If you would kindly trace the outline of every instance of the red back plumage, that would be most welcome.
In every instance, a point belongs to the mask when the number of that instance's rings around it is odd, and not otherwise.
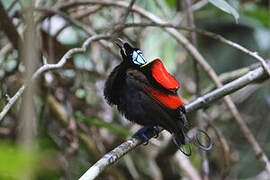
[[[155,80],[165,88],[174,92],[176,92],[179,88],[180,86],[176,79],[170,74],[168,73],[163,64],[161,60],[157,59],[152,62],[152,75]]]
[[[150,65],[151,63],[151,69],[152,77],[161,85],[165,88],[173,93],[174,94],[168,94],[161,91],[155,88],[151,87],[146,87],[146,90],[153,99],[161,104],[166,107],[171,109],[175,109],[183,105],[184,104],[178,94],[177,91],[179,89],[180,85],[174,77],[169,73],[168,73],[163,64],[161,60],[157,59],[155,59],[148,64]]]

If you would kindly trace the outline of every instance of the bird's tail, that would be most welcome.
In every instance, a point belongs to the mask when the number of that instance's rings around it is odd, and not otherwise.
[[[187,134],[189,127],[188,122],[186,116],[186,111],[184,106],[180,106],[179,109],[179,118],[177,122],[177,125],[174,130],[173,137],[173,141],[174,143],[181,152],[187,156],[190,156],[192,153],[190,145],[190,143],[188,143],[192,140],[187,136]]]
[[[179,109],[179,119],[177,122],[177,126],[174,130],[173,137],[173,141],[174,143],[181,152],[187,156],[190,156],[192,153],[190,144],[191,142],[196,146],[201,149],[207,151],[211,149],[212,148],[212,144],[211,139],[206,132],[200,129],[196,129],[194,135],[190,138],[187,134],[189,128],[188,126],[188,122],[186,118],[186,111],[184,106],[180,106]]]
[[[192,152],[190,145],[190,142],[191,140],[186,134],[182,129],[180,133],[174,134],[173,139],[174,144],[175,144],[180,151],[187,156],[191,156]]]
[[[196,129],[194,134],[192,138],[188,137],[186,133],[182,130],[182,132],[180,133],[174,134],[173,139],[174,144],[175,144],[180,151],[187,156],[191,156],[192,152],[191,148],[190,143],[192,143],[200,149],[206,151],[210,150],[212,148],[212,144],[211,139],[208,134],[204,131],[200,129]],[[205,139],[201,140],[201,139],[203,135]]]

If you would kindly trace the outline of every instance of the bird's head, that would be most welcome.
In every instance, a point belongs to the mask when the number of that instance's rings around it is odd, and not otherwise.
[[[130,44],[123,40],[119,38],[116,40],[116,44],[119,46],[121,55],[124,61],[126,61],[131,64],[138,67],[142,67],[149,62],[145,59],[140,49],[136,48],[133,48]]]

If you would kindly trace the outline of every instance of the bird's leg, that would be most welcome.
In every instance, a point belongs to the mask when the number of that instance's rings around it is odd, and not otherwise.
[[[158,126],[144,126],[144,127],[138,130],[132,137],[138,137],[144,140],[146,143],[143,144],[146,145],[147,145],[149,140],[149,137],[148,137],[146,132],[149,131],[153,131],[155,134],[155,136],[153,137],[157,138],[159,133],[159,131]]]
[[[158,126],[154,126],[152,127],[155,134],[154,138],[158,138],[159,134],[159,130]]]

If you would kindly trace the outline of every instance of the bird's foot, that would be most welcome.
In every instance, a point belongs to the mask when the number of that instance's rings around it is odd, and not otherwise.
[[[149,134],[145,132],[149,131],[151,131],[155,134],[154,137],[157,138],[159,134],[159,131],[158,126],[144,126],[144,127],[138,130],[132,137],[138,137],[142,139],[144,141],[145,141],[144,145],[147,145],[150,138],[146,135]]]

